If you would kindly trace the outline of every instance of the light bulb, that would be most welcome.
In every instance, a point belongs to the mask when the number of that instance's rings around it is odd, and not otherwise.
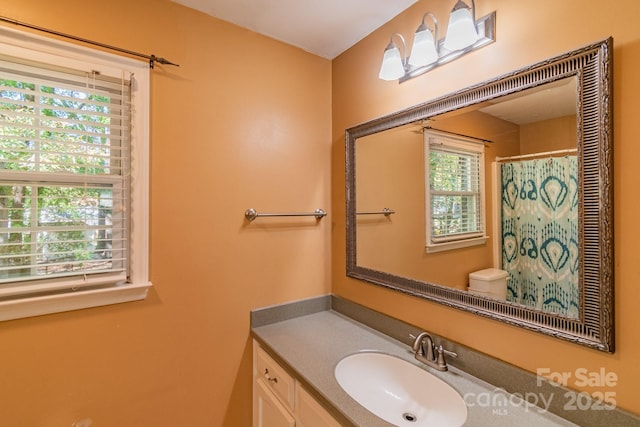
[[[447,31],[443,47],[450,51],[462,50],[474,44],[479,38],[471,10],[466,4],[459,0],[451,12]]]
[[[405,70],[399,49],[392,41],[385,50],[379,74],[380,79],[388,81],[396,80],[405,75]]]
[[[415,67],[421,67],[436,62],[438,59],[438,54],[436,49],[433,35],[429,28],[421,26],[415,34],[413,46],[409,60],[409,64]]]

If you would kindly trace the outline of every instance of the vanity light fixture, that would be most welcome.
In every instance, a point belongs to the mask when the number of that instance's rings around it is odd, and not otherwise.
[[[462,0],[457,1],[451,12],[446,35],[442,40],[438,40],[438,22],[434,14],[428,12],[423,15],[422,22],[415,33],[413,45],[409,58],[407,60],[407,49],[404,37],[399,33],[392,34],[390,42],[385,49],[379,75],[380,79],[390,81],[396,80],[400,83],[423,74],[436,67],[460,57],[467,53],[485,46],[495,41],[495,27],[496,11],[475,20],[475,1],[471,0],[471,8]],[[433,33],[426,23],[427,16],[434,21],[434,29]],[[402,55],[394,40],[394,36],[400,39],[403,50]]]
[[[406,45],[404,37],[398,33],[393,33],[389,43],[385,49],[379,74],[379,78],[383,80],[390,81],[396,80],[405,75],[407,67],[406,54]],[[400,39],[403,50],[402,57],[398,47],[393,40],[394,35]]]

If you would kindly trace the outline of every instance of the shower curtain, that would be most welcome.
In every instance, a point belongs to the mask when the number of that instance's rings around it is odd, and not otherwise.
[[[567,156],[505,163],[501,165],[502,187],[502,267],[509,275],[507,300],[545,311],[564,315],[576,319],[579,313],[578,196],[577,156]]]

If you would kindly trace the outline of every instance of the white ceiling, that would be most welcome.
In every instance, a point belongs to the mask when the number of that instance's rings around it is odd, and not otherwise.
[[[333,59],[416,2],[418,0],[171,0],[175,2],[256,32],[298,47],[304,50],[328,59]]]
[[[577,89],[576,77],[564,79],[509,96],[502,97],[492,102],[487,106],[479,109],[483,112],[512,123],[520,125],[542,121],[554,118],[572,115],[576,115]]]

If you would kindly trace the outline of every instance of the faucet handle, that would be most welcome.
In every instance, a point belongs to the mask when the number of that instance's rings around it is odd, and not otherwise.
[[[443,353],[454,358],[457,358],[458,356],[458,354],[456,353],[445,349],[441,346],[440,345],[439,350],[442,350]]]
[[[441,345],[437,347],[437,364],[439,368],[443,370],[447,370],[448,368],[444,355],[446,354],[452,357],[457,357],[457,353],[446,350]]]

